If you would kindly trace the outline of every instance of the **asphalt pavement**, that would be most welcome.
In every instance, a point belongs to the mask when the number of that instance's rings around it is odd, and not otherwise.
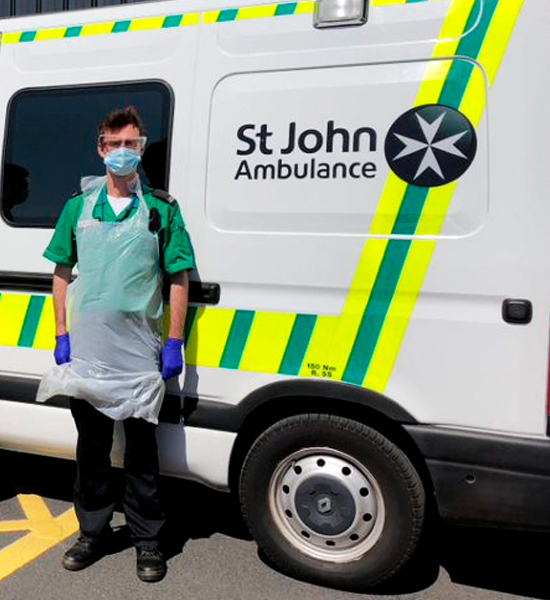
[[[550,599],[550,586],[547,572],[550,534],[481,529],[435,525],[417,557],[402,576],[389,587],[364,594],[324,588],[292,579],[281,573],[263,557],[249,537],[233,497],[191,482],[163,479],[163,491],[169,514],[168,573],[163,581],[149,585],[138,580],[135,573],[135,554],[129,544],[122,514],[117,511],[114,521],[119,550],[85,570],[74,573],[63,570],[60,563],[63,552],[73,543],[77,526],[71,503],[74,464],[70,462],[0,451],[2,479],[0,483],[0,600],[60,600],[76,598],[80,600],[138,600],[153,597],[157,600],[295,600],[512,600],[522,598]]]

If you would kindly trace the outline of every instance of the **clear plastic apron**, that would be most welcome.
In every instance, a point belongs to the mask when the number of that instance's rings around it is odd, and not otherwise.
[[[44,376],[39,388],[37,399],[40,403],[55,395],[62,394],[86,400],[104,414],[116,420],[134,417],[157,423],[165,388],[159,369],[163,304],[157,237],[148,230],[149,215],[138,181],[132,201],[138,203],[136,213],[120,222],[104,222],[93,218],[92,211],[107,180],[103,178],[83,178],[82,189],[84,196],[82,213],[77,223],[76,234],[79,276],[69,287],[68,298],[69,327],[71,344],[71,362],[54,368]]]

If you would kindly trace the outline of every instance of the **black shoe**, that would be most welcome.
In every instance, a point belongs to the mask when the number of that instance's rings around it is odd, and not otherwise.
[[[153,582],[160,581],[166,575],[166,563],[162,554],[158,549],[152,549],[140,548],[136,548],[137,554],[137,575],[140,580],[147,582]]]
[[[66,569],[72,571],[76,571],[84,569],[92,564],[104,556],[106,552],[105,544],[103,542],[80,537],[77,541],[64,555],[62,561],[62,566]]]

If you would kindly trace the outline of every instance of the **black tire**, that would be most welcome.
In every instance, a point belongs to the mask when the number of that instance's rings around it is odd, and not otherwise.
[[[266,556],[282,571],[299,579],[338,588],[358,591],[368,589],[387,581],[401,569],[412,555],[419,542],[425,515],[425,494],[419,475],[403,452],[379,432],[359,422],[330,415],[308,414],[287,418],[274,424],[257,439],[248,453],[241,472],[239,493],[242,511],[252,536]]]

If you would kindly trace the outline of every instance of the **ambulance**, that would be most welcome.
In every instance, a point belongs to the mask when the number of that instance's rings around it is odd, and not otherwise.
[[[41,376],[53,365],[54,323],[51,290],[52,265],[42,257],[64,202],[79,189],[80,177],[104,171],[95,149],[98,121],[113,108],[135,105],[147,126],[149,140],[140,176],[150,187],[167,191],[179,201],[197,255],[185,329],[187,374],[169,386],[158,432],[163,473],[236,492],[252,536],[269,560],[291,576],[325,585],[358,590],[375,587],[395,576],[414,554],[431,514],[449,521],[524,528],[550,528],[550,457],[548,383],[550,308],[550,3],[545,0],[170,0],[135,2],[118,0],[21,0],[0,2],[0,137],[2,141],[0,210],[0,448],[65,458],[74,457],[76,433],[65,396],[37,405],[36,392]],[[113,451],[114,464],[121,464],[121,439]]]

